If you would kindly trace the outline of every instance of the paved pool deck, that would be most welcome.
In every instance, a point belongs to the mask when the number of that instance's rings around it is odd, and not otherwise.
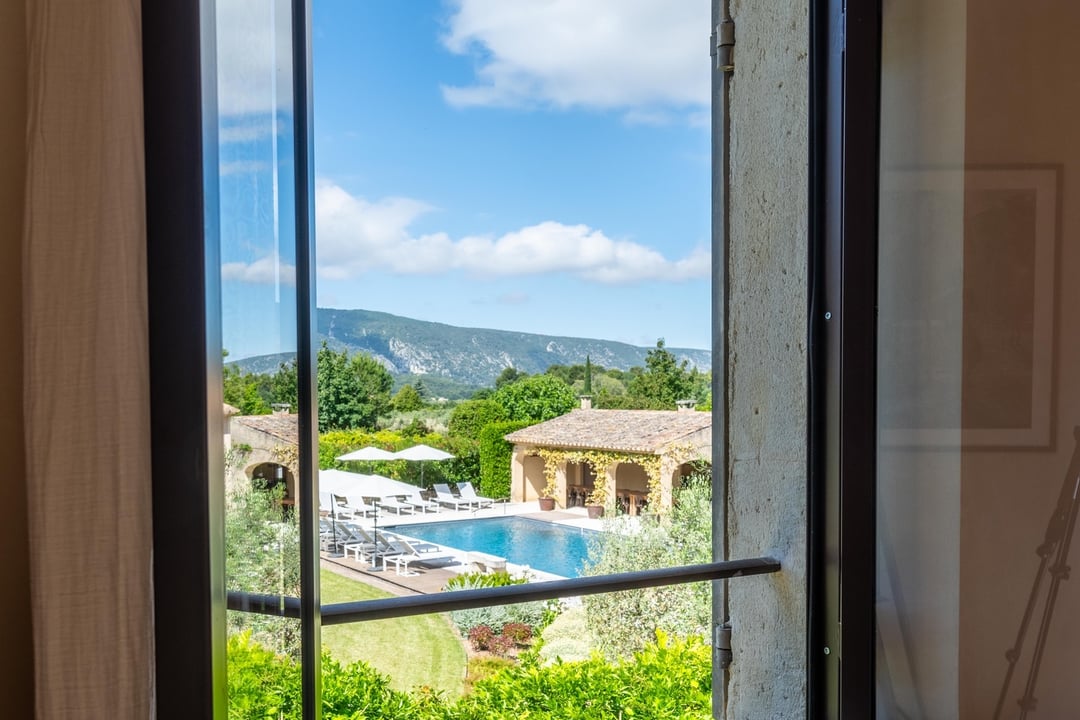
[[[384,569],[372,570],[369,563],[330,553],[322,553],[322,566],[332,571],[399,596],[436,593],[442,591],[448,581],[458,573],[468,571],[467,556],[470,549],[441,546],[442,550],[454,556],[453,560],[428,567],[411,564],[409,569],[417,571],[415,576],[398,575],[392,565]],[[400,516],[385,511],[378,519],[378,527],[394,525],[397,533],[408,536],[402,527],[411,524],[510,516],[519,516],[571,527],[602,530],[602,520],[588,518],[584,508],[571,508],[544,512],[539,510],[538,503],[534,501],[523,503],[499,503],[490,508],[475,511],[443,509],[439,513],[405,514]],[[534,580],[562,579],[559,576],[528,569]],[[507,569],[512,573],[522,571],[521,567],[508,563]],[[376,523],[369,519],[360,524],[370,528]]]

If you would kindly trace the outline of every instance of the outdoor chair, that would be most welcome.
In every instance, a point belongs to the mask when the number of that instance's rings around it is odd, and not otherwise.
[[[453,495],[450,491],[448,484],[435,484],[433,487],[436,494],[436,499],[438,503],[453,507],[456,511],[462,508],[473,509],[474,502],[468,499]]]
[[[400,515],[406,512],[411,513],[415,513],[415,509],[410,503],[399,501],[396,496],[386,496],[377,501],[378,507],[393,510],[396,514]]]
[[[420,574],[409,569],[411,563],[425,564],[438,561],[456,560],[456,555],[443,551],[438,550],[426,552],[422,551],[404,538],[398,538],[394,544],[404,552],[390,556],[383,556],[383,563],[384,569],[388,561],[395,565],[396,574],[400,576],[415,576]]]
[[[406,551],[398,543],[396,537],[387,538],[383,533],[376,531],[374,537],[365,531],[365,535],[370,541],[352,551],[358,561],[365,561],[375,565],[382,558],[384,569],[387,558],[402,554]]]
[[[343,545],[343,551],[346,557],[353,555],[358,562],[361,561],[370,554],[377,552],[380,546],[367,530],[361,526],[353,523],[348,523],[348,530],[350,534],[350,540]]]
[[[461,498],[472,501],[480,508],[491,507],[495,503],[493,499],[477,495],[470,481],[458,484],[459,493]]]
[[[438,502],[434,502],[424,499],[421,494],[418,488],[410,494],[405,496],[403,502],[413,507],[415,512],[418,510],[426,513],[429,511],[437,513],[441,511],[441,506]]]
[[[378,508],[365,502],[363,497],[355,496],[347,496],[345,505],[339,509],[339,518],[341,511],[345,513],[346,517],[362,517],[375,516]]]

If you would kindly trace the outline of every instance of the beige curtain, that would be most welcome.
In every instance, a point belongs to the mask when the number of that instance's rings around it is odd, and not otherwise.
[[[153,664],[150,477],[140,17],[139,0],[27,0],[28,112],[26,199],[23,242],[24,404],[37,717],[44,718],[153,718]]]

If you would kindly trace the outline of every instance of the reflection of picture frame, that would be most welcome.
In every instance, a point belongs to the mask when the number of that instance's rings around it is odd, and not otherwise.
[[[883,234],[891,220],[897,234],[884,244],[892,246],[898,260],[903,254],[916,255],[909,268],[882,265],[883,273],[897,272],[896,284],[925,283],[925,288],[909,289],[905,307],[883,312],[881,373],[912,392],[885,403],[882,409],[882,441],[889,445],[957,447],[1049,447],[1052,436],[1056,250],[1058,229],[1058,169],[1054,167],[1009,167],[897,172],[883,178]]]

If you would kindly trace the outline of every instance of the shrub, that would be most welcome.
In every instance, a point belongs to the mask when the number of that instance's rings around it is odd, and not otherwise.
[[[657,523],[643,523],[636,532],[627,532],[618,518],[608,521],[610,532],[603,533],[591,548],[584,574],[595,575],[708,562],[711,557],[711,508],[709,483],[692,477],[684,487],[677,489],[672,513]],[[610,658],[628,657],[651,642],[657,630],[682,637],[706,634],[711,620],[711,588],[707,581],[607,594],[593,595],[583,598],[589,630],[595,646]]]
[[[526,624],[517,622],[511,622],[503,626],[502,634],[517,645],[526,645],[532,640],[533,634],[532,627]]]
[[[479,625],[472,628],[468,631],[468,638],[474,650],[479,651],[487,650],[496,635],[490,626],[486,625]]]
[[[464,610],[455,610],[450,613],[452,621],[463,635],[467,635],[471,629],[481,625],[487,625],[496,633],[501,633],[508,623],[519,623],[531,626],[537,626],[542,622],[546,608],[542,601],[531,602],[500,606],[494,606]]]
[[[597,720],[621,717],[657,720],[709,720],[711,716],[711,661],[709,649],[701,640],[670,641],[663,634],[630,659],[611,664],[597,655],[584,662],[557,663],[544,667],[515,665],[495,657],[469,662],[469,681],[475,683],[471,694],[452,703],[425,687],[412,694],[390,689],[389,680],[362,662],[342,665],[325,655],[322,660],[322,712],[327,720],[519,720],[525,716],[533,720]],[[254,643],[246,633],[229,638],[227,659],[229,718],[233,720],[256,718],[299,720],[301,714],[300,671],[297,661],[273,653]]]
[[[504,435],[531,424],[528,422],[510,421],[488,424],[480,433],[480,492],[488,497],[502,498],[510,496],[512,445],[504,439]]]
[[[514,641],[504,634],[493,636],[488,644],[488,650],[496,655],[503,656],[507,655],[515,646]]]
[[[489,573],[477,572],[461,573],[451,578],[444,587],[446,591],[481,588],[500,587],[512,585],[523,584],[527,582],[527,578],[511,576],[505,569]]]

